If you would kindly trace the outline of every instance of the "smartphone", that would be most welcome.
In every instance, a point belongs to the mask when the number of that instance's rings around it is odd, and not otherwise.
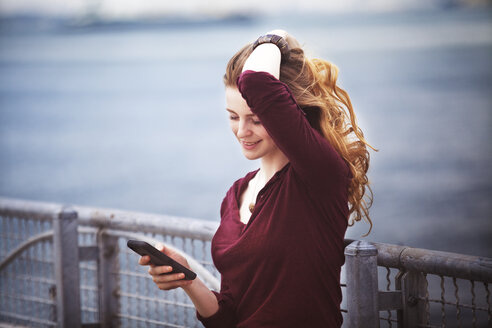
[[[170,266],[174,269],[171,273],[184,273],[185,275],[184,280],[194,280],[197,274],[190,270],[174,260],[159,250],[147,243],[143,241],[135,240],[128,240],[127,245],[128,247],[140,255],[143,256],[147,255],[150,256],[150,261],[153,265],[160,266],[167,265],[165,266]]]

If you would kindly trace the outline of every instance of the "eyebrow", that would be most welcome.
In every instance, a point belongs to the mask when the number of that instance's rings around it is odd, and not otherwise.
[[[230,112],[230,113],[238,115],[237,113],[232,110],[228,108],[226,108],[226,111]],[[254,116],[258,116],[256,114],[252,113],[250,114],[245,115],[248,117]]]

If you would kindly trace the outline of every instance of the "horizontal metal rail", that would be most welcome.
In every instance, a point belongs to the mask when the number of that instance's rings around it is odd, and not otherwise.
[[[475,256],[416,248],[380,243],[372,243],[378,250],[378,265],[394,268],[407,271],[413,271],[452,277],[476,281],[487,282],[492,282],[492,258],[487,258]]]
[[[0,214],[6,216],[13,216],[23,218],[30,218],[40,220],[52,220],[60,213],[64,205],[53,203],[30,201],[15,199],[10,198],[0,197]]]
[[[188,218],[127,211],[79,206],[69,207],[78,213],[78,226],[88,226],[115,230],[162,234],[207,241],[211,240],[220,223],[213,221],[208,221]],[[58,204],[22,200],[0,197],[0,214],[2,215],[45,220],[53,219],[65,206]]]
[[[218,227],[218,222],[163,215],[107,209],[76,206],[72,208],[78,213],[79,226],[80,225],[123,231],[130,231],[148,233],[155,233],[202,240],[206,241],[211,240]]]

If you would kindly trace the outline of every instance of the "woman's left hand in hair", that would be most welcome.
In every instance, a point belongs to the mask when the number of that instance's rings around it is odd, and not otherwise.
[[[272,44],[266,44],[255,48],[245,62],[243,66],[243,72],[247,70],[260,71],[266,72],[272,74],[275,78],[279,79],[280,74],[281,54],[278,47]],[[275,34],[282,37],[289,45],[289,47],[296,47],[298,44],[296,40],[292,37],[284,30],[272,30],[266,34]]]

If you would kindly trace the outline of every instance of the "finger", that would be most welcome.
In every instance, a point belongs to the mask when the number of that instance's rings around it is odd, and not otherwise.
[[[169,273],[174,269],[170,266],[151,266],[148,271],[150,275],[160,275]]]
[[[139,259],[138,263],[141,265],[149,265],[150,259],[150,257],[146,255],[147,256],[143,256]]]
[[[158,249],[159,251],[163,252],[165,248],[164,244],[160,242],[159,242],[157,243],[156,243],[154,247]]]
[[[179,280],[181,281],[177,281],[166,283],[158,283],[157,285],[159,289],[164,290],[168,290],[177,288],[182,287],[188,286],[193,282],[189,280]]]
[[[173,257],[175,253],[173,250],[167,247],[163,244],[159,242],[160,243],[156,243],[155,247],[161,252],[167,255],[168,256]]]
[[[164,283],[169,283],[182,280],[186,277],[185,276],[183,273],[178,273],[174,274],[156,275],[154,275],[152,277],[153,282],[157,284]]]

